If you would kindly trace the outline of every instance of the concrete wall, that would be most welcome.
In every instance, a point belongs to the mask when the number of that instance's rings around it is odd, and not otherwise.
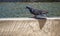
[[[0,36],[60,36],[60,19],[39,19],[27,18],[23,18],[19,19],[8,19],[10,20],[6,19],[7,20],[3,19],[0,19]]]

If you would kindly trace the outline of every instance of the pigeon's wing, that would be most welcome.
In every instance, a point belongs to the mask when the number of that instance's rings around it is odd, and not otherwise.
[[[36,8],[34,12],[37,16],[38,15],[42,14],[42,11],[37,9]]]
[[[37,13],[36,9],[33,8],[29,9],[31,11],[29,12],[35,15],[37,15]]]
[[[47,14],[49,12],[45,10],[44,10],[32,9],[33,14],[38,15],[43,14]]]

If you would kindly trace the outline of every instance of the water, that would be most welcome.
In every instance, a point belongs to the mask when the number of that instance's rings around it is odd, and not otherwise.
[[[48,3],[44,2],[32,3],[26,3],[14,2],[0,2],[0,18],[14,18],[27,17],[32,17],[33,15],[28,11],[30,10],[26,9],[26,6],[29,6],[37,9],[46,10],[49,12],[48,15],[48,17],[60,17],[60,2],[50,2]]]

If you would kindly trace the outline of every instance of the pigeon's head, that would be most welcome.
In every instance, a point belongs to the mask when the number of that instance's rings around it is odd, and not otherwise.
[[[26,6],[26,8],[31,8],[28,6]]]
[[[28,8],[28,6],[25,7]]]
[[[31,9],[31,7],[30,6],[26,6],[27,9]]]

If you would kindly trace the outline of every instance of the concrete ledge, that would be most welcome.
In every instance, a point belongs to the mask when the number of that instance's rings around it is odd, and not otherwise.
[[[38,19],[30,18],[0,18],[0,20],[36,20]],[[60,17],[48,17],[50,18],[46,17],[46,19],[60,19]]]
[[[0,21],[0,36],[60,36],[60,18],[51,18],[41,19],[27,18],[1,18]]]

